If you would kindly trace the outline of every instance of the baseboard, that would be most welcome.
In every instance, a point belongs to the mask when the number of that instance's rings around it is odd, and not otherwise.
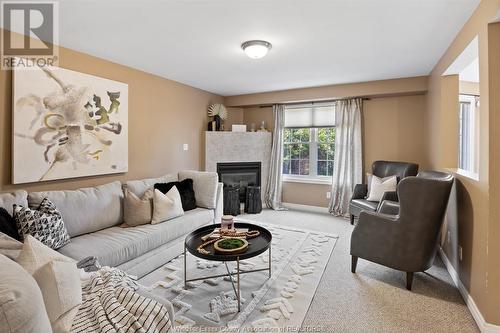
[[[327,207],[323,207],[317,206],[298,204],[292,203],[287,203],[285,202],[281,204],[286,208],[292,209],[295,210],[300,210],[313,212],[320,213],[329,213]]]
[[[439,251],[440,256],[448,271],[454,283],[458,289],[467,306],[480,330],[483,333],[500,333],[500,326],[491,324],[486,322],[483,316],[479,310],[473,299],[470,295],[465,287],[460,280],[457,272],[449,260],[441,247],[440,246]]]

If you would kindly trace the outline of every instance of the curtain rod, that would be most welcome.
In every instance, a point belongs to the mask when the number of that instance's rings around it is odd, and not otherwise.
[[[315,103],[317,104],[321,104],[343,100],[358,98],[360,98],[364,101],[367,100],[371,100],[371,98],[365,97],[347,97],[345,98],[340,98],[324,100],[309,101],[299,102],[282,103],[266,104],[259,105],[259,108],[262,108],[271,107],[276,104],[282,104],[287,106],[300,105],[305,105],[309,104],[314,105]]]

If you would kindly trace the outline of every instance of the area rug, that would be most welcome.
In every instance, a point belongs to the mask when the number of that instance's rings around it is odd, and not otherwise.
[[[272,275],[269,279],[268,271],[254,272],[241,275],[241,312],[237,312],[237,301],[229,277],[213,278],[188,283],[188,288],[184,289],[184,276],[183,270],[184,261],[182,241],[174,249],[180,254],[165,265],[139,281],[153,293],[171,301],[174,306],[175,315],[174,322],[178,331],[193,332],[250,332],[299,331],[338,238],[336,235],[278,225],[266,224],[237,218],[237,222],[247,222],[261,225],[269,230],[273,235],[272,246]],[[228,273],[223,263],[199,259],[188,253],[187,270],[189,279],[200,277]],[[240,270],[249,270],[267,267],[269,258],[267,251],[259,256],[240,262]],[[235,263],[229,262],[229,269],[235,270]]]

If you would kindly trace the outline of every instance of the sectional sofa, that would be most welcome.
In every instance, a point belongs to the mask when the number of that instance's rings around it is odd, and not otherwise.
[[[116,267],[139,278],[158,268],[178,254],[172,247],[176,244],[189,232],[201,226],[220,220],[222,213],[222,183],[219,183],[217,173],[194,171],[182,171],[175,175],[167,175],[163,177],[129,181],[123,183],[117,181],[94,187],[71,190],[32,192],[21,190],[10,193],[0,194],[0,206],[5,208],[12,214],[12,204],[37,207],[45,197],[50,199],[61,213],[71,239],[70,243],[59,249],[59,252],[78,261],[86,257],[96,256],[102,266]],[[187,178],[192,178],[196,198],[197,208],[186,212],[183,216],[155,225],[150,224],[133,227],[123,227],[123,187],[125,186],[141,198],[147,189],[155,184],[182,180]]]

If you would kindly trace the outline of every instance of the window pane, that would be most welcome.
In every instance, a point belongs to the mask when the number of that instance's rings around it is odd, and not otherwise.
[[[318,160],[326,160],[328,155],[329,147],[329,145],[325,144],[318,144]]]
[[[317,174],[320,176],[326,176],[327,174],[327,162],[325,161],[318,161],[317,166]]]
[[[299,160],[297,159],[293,159],[295,160],[291,160],[291,165],[290,174],[299,174]]]
[[[290,172],[290,160],[284,160],[283,163],[283,174],[289,174]]]
[[[283,158],[286,159],[291,159],[291,149],[289,144],[284,144]]]
[[[292,135],[292,131],[293,130],[285,128],[287,129],[284,129],[283,143],[284,142],[291,142]]]
[[[300,154],[300,145],[298,144],[292,144],[288,147],[290,147],[290,154],[292,159],[298,159]]]
[[[309,144],[301,144],[299,148],[299,152],[300,159],[309,159]]]
[[[300,175],[309,175],[309,161],[308,159],[306,160],[300,160],[299,167],[300,165]]]
[[[332,176],[333,174],[333,161],[328,161],[327,174],[328,176]]]

